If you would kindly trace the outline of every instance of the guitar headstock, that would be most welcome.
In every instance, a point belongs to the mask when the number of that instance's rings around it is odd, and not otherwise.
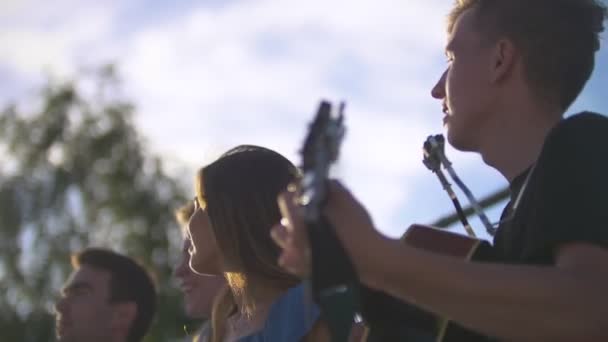
[[[304,215],[307,222],[314,222],[319,218],[323,201],[325,200],[327,193],[327,181],[331,164],[337,160],[339,154],[339,150],[345,131],[343,115],[345,105],[342,101],[338,106],[334,106],[329,102],[325,101],[321,101],[313,121],[309,126],[308,133],[304,141],[304,144],[300,152],[302,159],[301,169],[303,173],[299,198],[299,202],[304,208]]]
[[[444,162],[445,140],[442,134],[432,135],[428,137],[423,146],[423,153],[424,157],[423,162],[426,167],[433,172],[440,171],[441,167],[441,163]]]

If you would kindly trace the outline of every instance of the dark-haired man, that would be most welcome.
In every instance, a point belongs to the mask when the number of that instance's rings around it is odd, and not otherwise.
[[[338,182],[333,183],[326,212],[364,283],[453,320],[481,334],[502,340],[546,341],[608,341],[608,233],[608,119],[591,112],[564,118],[564,113],[580,93],[592,72],[606,13],[605,7],[596,0],[458,0],[449,17],[447,47],[448,67],[432,91],[432,96],[442,102],[448,142],[457,149],[479,153],[486,164],[496,169],[511,183],[512,199],[505,209],[494,241],[495,263],[469,262],[408,247],[377,232],[365,208]],[[279,199],[288,225],[274,227],[273,235],[284,250],[279,262],[299,275],[310,272],[306,236],[299,211],[293,206],[293,192],[287,192]]]
[[[96,248],[88,248],[74,255],[71,260],[74,270],[62,290],[61,297],[55,305],[56,317],[56,333],[58,341],[65,342],[125,342],[140,342],[147,332],[156,310],[156,293],[153,281],[144,268],[130,258],[109,250]]]

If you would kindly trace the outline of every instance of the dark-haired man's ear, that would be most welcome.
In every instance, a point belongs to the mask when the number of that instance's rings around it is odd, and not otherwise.
[[[137,307],[136,303],[132,302],[124,302],[120,303],[114,303],[112,326],[115,331],[123,331],[125,336],[128,335],[129,330],[131,326],[134,321],[137,314]]]
[[[494,46],[491,57],[490,71],[491,83],[495,83],[503,81],[509,77],[514,72],[516,61],[516,48],[512,41],[508,39],[500,39]]]

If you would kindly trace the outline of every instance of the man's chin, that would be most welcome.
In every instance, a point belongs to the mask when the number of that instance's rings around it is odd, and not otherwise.
[[[447,143],[455,149],[462,152],[475,152],[476,150],[470,140],[470,134],[461,134],[464,132],[460,132],[452,127],[448,126],[446,135]]]

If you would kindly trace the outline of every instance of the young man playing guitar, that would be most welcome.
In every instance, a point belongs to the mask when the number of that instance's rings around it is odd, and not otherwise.
[[[485,163],[499,171],[511,183],[512,199],[504,210],[493,247],[497,262],[470,262],[408,246],[378,234],[365,208],[338,182],[332,182],[325,213],[350,257],[362,283],[449,319],[488,337],[505,340],[548,341],[608,341],[608,199],[608,119],[596,114],[585,113],[564,119],[563,114],[582,90],[592,71],[606,12],[605,7],[593,0],[458,0],[449,16],[447,53],[448,67],[432,90],[432,96],[442,101],[448,142],[457,149],[480,153]],[[283,250],[279,264],[302,277],[310,274],[310,252],[300,209],[294,202],[295,192],[287,191],[279,197],[285,224],[274,227],[273,236]]]

